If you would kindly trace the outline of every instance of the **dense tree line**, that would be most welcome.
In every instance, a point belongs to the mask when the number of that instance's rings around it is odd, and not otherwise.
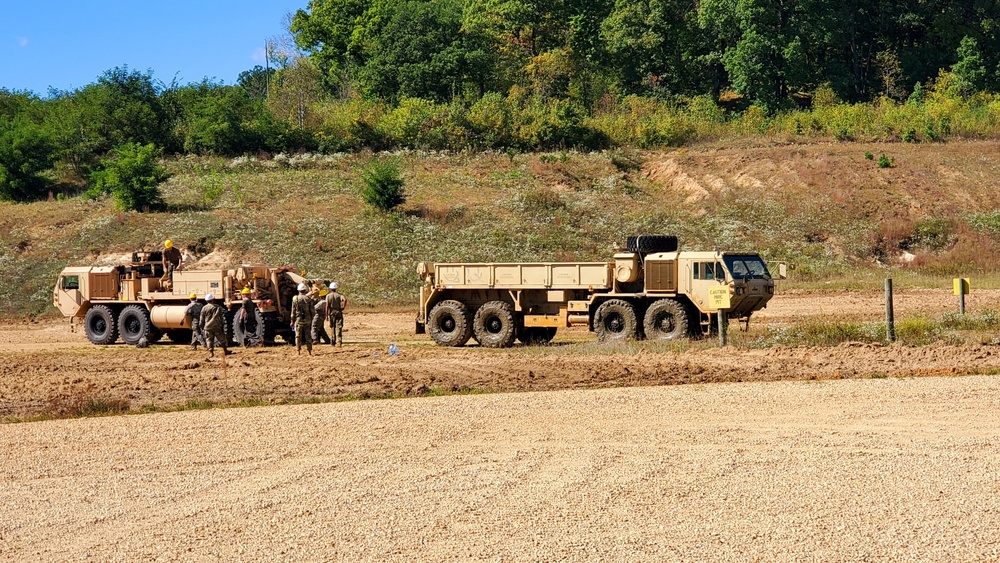
[[[983,0],[369,0],[312,0],[292,18],[289,33],[298,51],[269,54],[276,67],[249,69],[232,85],[209,81],[185,85],[161,83],[149,72],[112,68],[83,88],[40,95],[0,89],[0,199],[31,200],[61,191],[109,193],[107,167],[140,155],[208,154],[230,156],[268,152],[378,150],[397,147],[537,150],[560,147],[602,148],[624,144],[649,148],[680,144],[729,125],[735,133],[764,133],[771,130],[849,138],[936,140],[951,134],[1000,134],[1000,102],[995,94],[1000,87],[1000,1]],[[796,113],[811,105],[811,116]]]
[[[412,97],[443,101],[459,96],[481,96],[489,92],[507,93],[516,85],[545,96],[580,100],[587,107],[607,92],[620,95],[691,96],[732,91],[771,110],[780,109],[794,93],[807,93],[827,83],[840,99],[852,102],[870,101],[884,94],[901,100],[918,84],[955,64],[959,55],[969,64],[974,88],[995,90],[1000,82],[1000,3],[990,0],[549,0],[313,0],[295,14],[291,28],[298,46],[307,51],[332,91],[346,82],[357,82],[365,94],[388,100]]]

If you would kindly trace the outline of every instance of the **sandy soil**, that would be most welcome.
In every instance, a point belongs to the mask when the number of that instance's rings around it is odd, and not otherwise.
[[[299,561],[996,561],[1000,556],[1000,486],[1000,378],[976,376],[725,384],[437,397],[232,409],[0,425],[0,559],[11,561],[212,560]]]
[[[246,400],[279,402],[359,397],[412,396],[461,391],[526,391],[700,383],[984,373],[1000,367],[1000,350],[994,346],[887,346],[851,343],[832,348],[717,349],[713,341],[701,341],[689,347],[604,346],[584,329],[562,330],[551,346],[494,350],[475,347],[445,348],[434,345],[427,336],[413,334],[413,313],[352,312],[346,316],[345,348],[317,346],[315,356],[298,355],[291,345],[238,350],[226,360],[176,345],[157,345],[143,350],[122,344],[103,347],[92,346],[82,332],[71,333],[68,321],[3,326],[0,330],[0,418],[25,417],[47,412],[68,412],[83,401],[107,401],[137,409],[147,406],[168,407],[194,401],[222,403]],[[780,295],[752,321],[752,330],[764,330],[807,319],[876,320],[884,317],[884,296],[879,292],[823,293],[807,292]],[[898,318],[956,309],[956,299],[947,291],[898,292],[894,304]],[[979,291],[966,305],[970,315],[999,301],[1000,291]],[[386,352],[391,342],[401,351],[393,357]]]
[[[296,355],[293,347],[240,350],[225,364],[182,346],[94,347],[65,323],[21,324],[0,328],[0,415],[21,417],[66,408],[82,398],[121,400],[135,408],[192,401],[281,400],[391,394],[416,396],[444,390],[550,391],[208,410],[0,425],[0,560],[67,560],[624,561],[992,561],[1000,559],[1000,454],[1000,379],[991,376],[910,377],[1000,370],[997,346],[842,346],[837,348],[720,350],[706,343],[683,351],[601,346],[585,330],[560,333],[554,346],[503,350],[441,348],[412,333],[411,314],[355,313],[347,316],[348,345],[340,350],[320,347],[314,357]],[[829,294],[782,294],[756,322],[775,327],[797,318],[880,318],[880,294],[842,294],[828,307]],[[954,300],[946,291],[901,295],[895,306],[900,315],[950,310]],[[969,311],[992,304],[982,293]],[[384,351],[391,341],[403,351],[394,357]]]

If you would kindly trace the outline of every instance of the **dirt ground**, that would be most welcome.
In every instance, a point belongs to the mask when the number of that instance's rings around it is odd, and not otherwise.
[[[93,346],[63,323],[24,324],[0,329],[0,412],[11,418],[63,409],[82,399],[128,402],[132,409],[197,401],[290,400],[370,395],[428,395],[434,390],[554,391],[235,408],[0,424],[0,561],[213,560],[276,561],[997,561],[1000,557],[1000,496],[996,478],[1000,464],[1000,377],[910,377],[1000,371],[997,345],[908,347],[847,344],[832,348],[717,349],[710,341],[680,347],[604,346],[583,330],[560,333],[553,346],[502,350],[441,348],[412,333],[411,314],[354,312],[347,316],[347,347],[299,357],[291,346],[237,351],[226,363],[180,346]],[[882,295],[874,293],[790,293],[777,297],[751,328],[780,327],[794,319],[879,319]],[[898,315],[929,314],[952,309],[951,293],[922,291],[897,295]],[[997,295],[981,292],[969,303],[970,313],[991,306]],[[390,342],[401,348],[395,357],[385,353]]]
[[[413,313],[350,312],[346,316],[344,348],[317,346],[314,356],[298,355],[292,345],[238,350],[226,359],[176,345],[156,345],[143,350],[122,344],[103,347],[90,345],[82,331],[71,332],[68,320],[0,326],[0,418],[21,419],[45,413],[66,413],[90,401],[126,406],[133,411],[152,406],[167,408],[192,402],[232,403],[237,401],[286,402],[485,391],[505,392],[647,386],[692,383],[887,377],[981,373],[1000,370],[1000,348],[993,345],[953,346],[940,344],[920,347],[850,343],[828,348],[717,348],[711,339],[684,346],[602,345],[585,329],[562,330],[550,346],[495,350],[476,347],[446,348],[434,345],[426,335],[414,335]],[[826,319],[876,321],[885,317],[882,292],[794,292],[777,296],[753,321],[750,329],[760,331],[794,322]],[[956,299],[946,290],[897,292],[894,302],[897,319],[922,314],[931,315],[956,309]],[[967,302],[968,313],[993,307],[1000,297],[1000,291],[977,291]],[[389,343],[398,345],[398,355],[388,354]]]

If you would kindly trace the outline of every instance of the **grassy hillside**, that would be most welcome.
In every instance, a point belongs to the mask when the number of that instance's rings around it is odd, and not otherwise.
[[[167,163],[174,176],[162,187],[170,213],[117,213],[109,201],[77,198],[27,204],[0,203],[0,315],[55,315],[49,299],[54,278],[63,266],[110,260],[139,248],[157,248],[168,237],[215,265],[255,262],[290,264],[339,281],[356,304],[403,306],[412,305],[419,284],[414,265],[421,260],[608,260],[614,243],[633,233],[660,232],[679,234],[683,248],[757,249],[770,259],[796,263],[793,284],[879,285],[884,273],[934,280],[957,273],[971,275],[995,272],[1000,245],[1000,191],[996,190],[998,143],[894,144],[833,143],[795,144],[743,142],[700,146],[664,152],[634,152],[515,154],[456,154],[407,152],[378,156],[398,159],[406,181],[407,202],[399,213],[387,215],[369,211],[358,197],[359,170],[373,155],[301,156],[266,160],[187,158]]]

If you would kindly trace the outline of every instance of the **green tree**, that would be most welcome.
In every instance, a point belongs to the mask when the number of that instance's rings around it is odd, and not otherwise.
[[[163,151],[151,143],[146,145],[130,142],[115,148],[111,157],[102,160],[100,169],[91,174],[92,187],[87,192],[92,198],[106,193],[111,195],[118,209],[144,211],[161,209],[164,205],[159,186],[170,176],[159,162]]]
[[[55,159],[56,146],[53,139],[46,129],[21,117],[10,118],[0,115],[0,199],[18,201],[24,201],[43,198],[50,183],[40,174],[52,166]]]
[[[358,53],[357,76],[365,92],[375,97],[392,100],[408,97],[416,97],[444,101],[462,93],[466,63],[464,42],[461,33],[461,5],[459,0],[403,0],[378,13],[370,10],[363,32],[366,39]]]
[[[400,173],[398,163],[393,160],[382,160],[374,159],[360,171],[363,183],[361,194],[363,201],[368,205],[384,212],[389,212],[405,202],[404,183]]]
[[[956,78],[962,94],[966,96],[974,92],[982,90],[985,86],[986,70],[982,54],[975,39],[966,35],[963,37],[957,50],[958,59],[951,69]]]

